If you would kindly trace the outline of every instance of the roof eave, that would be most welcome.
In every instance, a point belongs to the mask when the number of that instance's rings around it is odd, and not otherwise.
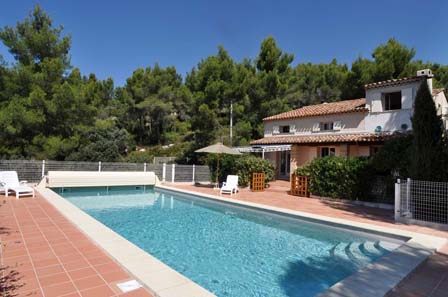
[[[367,90],[381,88],[393,86],[395,86],[407,84],[418,82],[424,79],[426,77],[424,76],[418,76],[414,77],[406,78],[401,79],[386,81],[377,82],[364,85],[364,89]]]
[[[263,122],[272,121],[289,120],[294,119],[307,118],[314,117],[318,117],[330,115],[345,114],[349,113],[368,112],[368,109],[366,108],[359,108],[361,109],[357,109],[348,111],[341,112],[327,113],[311,115],[295,116],[288,117],[282,118],[275,118],[273,119],[269,117],[263,119]]]

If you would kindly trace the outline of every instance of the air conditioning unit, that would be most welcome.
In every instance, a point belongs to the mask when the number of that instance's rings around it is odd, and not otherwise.
[[[423,70],[418,70],[417,72],[417,76],[421,77],[420,76],[432,77],[433,75],[431,69],[421,69]]]

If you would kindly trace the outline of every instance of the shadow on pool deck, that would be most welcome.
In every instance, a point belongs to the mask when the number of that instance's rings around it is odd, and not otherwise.
[[[9,266],[0,266],[0,296],[4,297],[8,297],[19,296],[18,290],[27,284],[21,279],[23,278],[18,271],[13,269]]]

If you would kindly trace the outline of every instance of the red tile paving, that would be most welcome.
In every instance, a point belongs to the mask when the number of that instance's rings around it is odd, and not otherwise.
[[[92,296],[96,297],[115,296],[138,296],[149,297],[153,296],[149,291],[143,288],[123,295],[115,284],[134,278],[88,238],[74,225],[44,199],[38,195],[36,199],[25,197],[18,200],[14,197],[8,197],[0,196],[0,296],[44,296],[48,297],[55,296]]]

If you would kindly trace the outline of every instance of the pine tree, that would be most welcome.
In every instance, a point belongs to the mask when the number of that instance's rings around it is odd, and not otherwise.
[[[441,119],[437,114],[437,110],[428,86],[426,80],[422,82],[415,99],[415,109],[412,121],[414,134],[413,149],[413,155],[411,167],[411,176],[413,179],[434,181],[438,181],[442,179],[443,163],[443,128]]]

